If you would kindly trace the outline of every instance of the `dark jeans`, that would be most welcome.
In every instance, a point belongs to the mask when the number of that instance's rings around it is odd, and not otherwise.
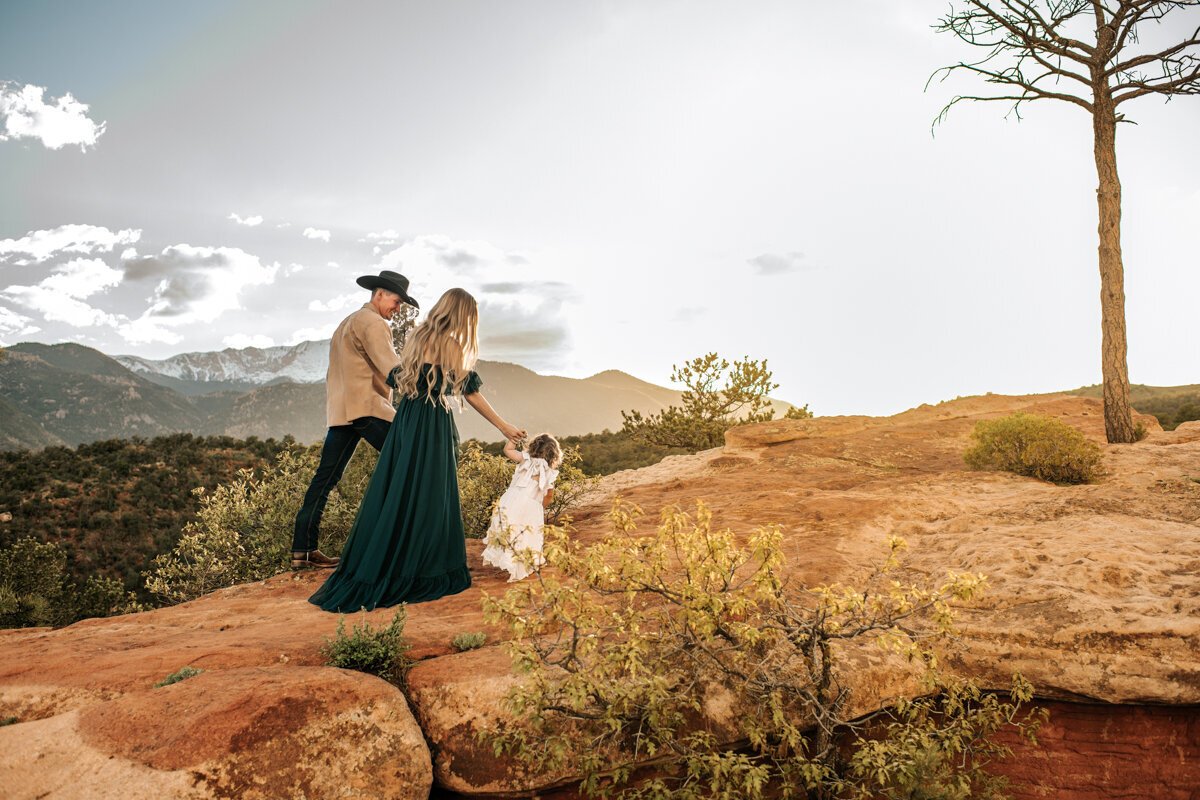
[[[317,549],[318,531],[323,512],[330,492],[340,479],[360,440],[364,439],[377,450],[381,450],[389,430],[390,422],[377,418],[369,416],[355,419],[350,425],[330,427],[323,445],[320,462],[306,493],[302,507],[296,518],[292,552],[307,552]]]

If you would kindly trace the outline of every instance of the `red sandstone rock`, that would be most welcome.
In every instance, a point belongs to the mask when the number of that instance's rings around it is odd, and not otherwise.
[[[90,798],[110,796],[127,800],[178,797],[231,798],[287,798],[342,797],[425,800],[433,783],[429,758],[422,734],[399,691],[379,678],[333,668],[305,667],[286,669],[255,667],[210,671],[166,687],[131,692],[115,700],[94,703],[63,715],[0,728],[0,780],[6,798]]]
[[[980,605],[960,612],[964,649],[949,655],[952,666],[999,689],[1019,669],[1043,697],[1080,702],[1057,702],[1041,748],[1022,752],[1007,769],[1033,785],[1023,797],[1196,797],[1200,672],[1200,459],[1200,422],[1167,433],[1143,416],[1151,435],[1138,445],[1102,446],[1108,475],[1094,485],[1061,487],[1011,475],[966,471],[961,456],[975,421],[1020,409],[1053,415],[1103,443],[1102,407],[1097,400],[1057,396],[1016,398],[987,396],[922,407],[888,418],[841,418],[767,423],[730,432],[733,446],[610,476],[576,517],[577,537],[593,542],[608,529],[604,515],[615,493],[642,506],[652,521],[663,504],[707,502],[715,523],[742,535],[767,522],[783,524],[791,579],[811,583],[854,580],[894,533],[908,539],[911,566],[935,577],[949,570],[985,572],[992,586]],[[65,629],[0,632],[0,716],[16,715],[21,724],[0,728],[0,786],[17,773],[32,793],[66,798],[66,787],[86,780],[93,797],[186,797],[250,773],[237,758],[232,734],[206,751],[210,782],[188,783],[189,767],[163,771],[145,765],[170,750],[157,729],[131,724],[105,728],[93,714],[136,720],[150,684],[189,663],[209,671],[174,687],[181,696],[243,673],[279,676],[280,688],[246,693],[248,705],[205,711],[233,723],[277,690],[288,696],[289,677],[321,663],[317,650],[338,622],[304,601],[324,576],[310,572],[232,588],[180,606],[126,617],[87,621]],[[422,664],[411,673],[410,703],[431,744],[438,783],[479,793],[530,790],[555,776],[523,776],[493,758],[472,739],[475,729],[501,711],[497,702],[514,677],[497,648],[451,656],[450,640],[456,633],[483,630],[479,591],[504,592],[505,573],[480,566],[478,542],[468,542],[476,586],[461,595],[410,607],[407,633]],[[862,707],[887,700],[889,681],[863,677],[856,687]],[[253,752],[271,753],[269,742],[290,736],[279,728]],[[386,624],[390,610],[366,615],[373,624]],[[384,683],[366,678],[375,691],[400,695]],[[37,741],[45,756],[29,762]]]

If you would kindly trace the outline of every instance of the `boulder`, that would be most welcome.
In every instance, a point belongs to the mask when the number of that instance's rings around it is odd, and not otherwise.
[[[180,798],[279,798],[346,797],[426,800],[432,784],[430,757],[421,732],[402,695],[392,685],[369,675],[330,668],[310,667],[279,669],[252,667],[205,672],[172,685],[130,693],[49,718],[0,728],[0,781],[8,798],[111,798],[123,800]]]

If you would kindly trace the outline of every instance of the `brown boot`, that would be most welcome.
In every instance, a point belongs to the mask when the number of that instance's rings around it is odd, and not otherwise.
[[[314,551],[302,552],[293,551],[292,556],[291,565],[293,569],[320,568],[332,568],[336,566],[340,559],[335,557],[330,557],[324,554],[319,550],[312,550]]]

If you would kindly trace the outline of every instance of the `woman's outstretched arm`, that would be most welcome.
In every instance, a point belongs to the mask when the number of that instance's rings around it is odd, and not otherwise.
[[[467,402],[490,423],[498,429],[506,439],[513,442],[518,441],[526,436],[526,431],[514,426],[502,419],[480,392],[475,392],[464,396]]]

